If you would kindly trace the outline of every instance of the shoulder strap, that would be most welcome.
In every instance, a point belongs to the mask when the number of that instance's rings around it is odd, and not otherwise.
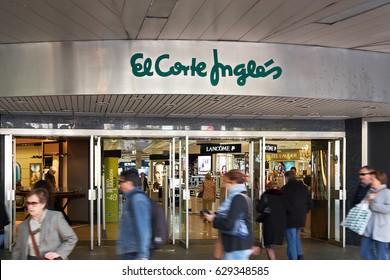
[[[40,255],[37,244],[35,238],[34,234],[32,233],[29,221],[28,220],[29,233],[32,241],[34,252],[37,258],[42,259],[41,255]]]
[[[252,221],[252,214],[253,216],[252,209],[252,204],[250,199],[247,195],[243,193],[239,193],[239,195],[242,195],[245,199],[247,203],[249,216],[250,221]]]

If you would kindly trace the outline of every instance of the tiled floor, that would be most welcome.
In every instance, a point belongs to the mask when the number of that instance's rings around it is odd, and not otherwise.
[[[338,247],[321,240],[317,240],[309,238],[303,238],[303,244],[305,260],[359,260],[359,248],[355,246],[348,246],[345,248]],[[204,245],[192,245],[190,242],[190,248],[187,250],[182,247],[178,244],[174,245],[167,245],[162,249],[156,251],[155,259],[160,260],[210,260],[214,259],[213,254],[213,250],[214,246],[212,244]],[[69,259],[76,260],[114,260],[119,259],[119,255],[116,252],[115,241],[106,241],[103,246],[94,246],[94,250],[90,250],[90,242],[80,241],[69,257]],[[285,245],[277,246],[276,251],[277,259],[283,260],[287,260],[285,252]],[[4,260],[11,259],[11,255],[6,249],[0,249],[0,259]],[[266,254],[263,248],[260,255],[252,258],[254,260],[267,260]]]
[[[189,230],[190,242],[189,249],[185,249],[178,244],[172,245],[166,245],[163,249],[156,251],[155,259],[160,260],[206,260],[213,259],[213,242],[217,235],[217,231],[211,227],[210,223],[206,223],[199,217],[199,211],[203,208],[199,200],[193,200],[191,215],[189,215],[190,231]],[[117,237],[117,223],[111,223],[107,225],[106,231],[102,232],[102,246],[97,246],[96,242],[93,243],[93,250],[91,250],[90,237],[90,226],[87,224],[76,224],[72,225],[79,239],[79,242],[69,258],[75,260],[99,260],[120,259],[116,252],[115,241]],[[360,260],[358,247],[354,246],[349,246],[343,248],[332,245],[322,240],[307,238],[309,234],[303,234],[303,243],[305,259],[310,260]],[[286,260],[286,245],[276,246],[276,254],[278,259]],[[3,248],[0,252],[0,259],[11,259],[11,254]],[[252,258],[256,260],[265,260],[267,257],[264,248],[258,256]],[[178,225],[175,234],[176,238],[178,238],[179,231]],[[179,218],[177,214],[175,223],[179,224]],[[93,234],[96,236],[96,226]],[[20,213],[21,217],[26,215]]]

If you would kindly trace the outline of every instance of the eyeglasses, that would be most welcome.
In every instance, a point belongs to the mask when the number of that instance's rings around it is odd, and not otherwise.
[[[39,204],[40,204],[40,202],[32,201],[28,201],[26,202],[27,206],[31,205],[29,206],[35,206]]]
[[[364,176],[369,174],[371,173],[359,173],[359,176]]]

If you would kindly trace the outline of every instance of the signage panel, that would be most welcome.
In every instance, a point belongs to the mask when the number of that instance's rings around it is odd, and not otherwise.
[[[200,150],[202,154],[206,154],[223,153],[240,153],[241,151],[241,144],[225,144],[217,145],[212,144],[208,145],[201,145],[201,149]]]

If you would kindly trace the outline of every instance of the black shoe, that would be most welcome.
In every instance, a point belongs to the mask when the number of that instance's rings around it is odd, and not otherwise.
[[[304,256],[302,255],[298,255],[297,259],[300,260],[304,260]]]

